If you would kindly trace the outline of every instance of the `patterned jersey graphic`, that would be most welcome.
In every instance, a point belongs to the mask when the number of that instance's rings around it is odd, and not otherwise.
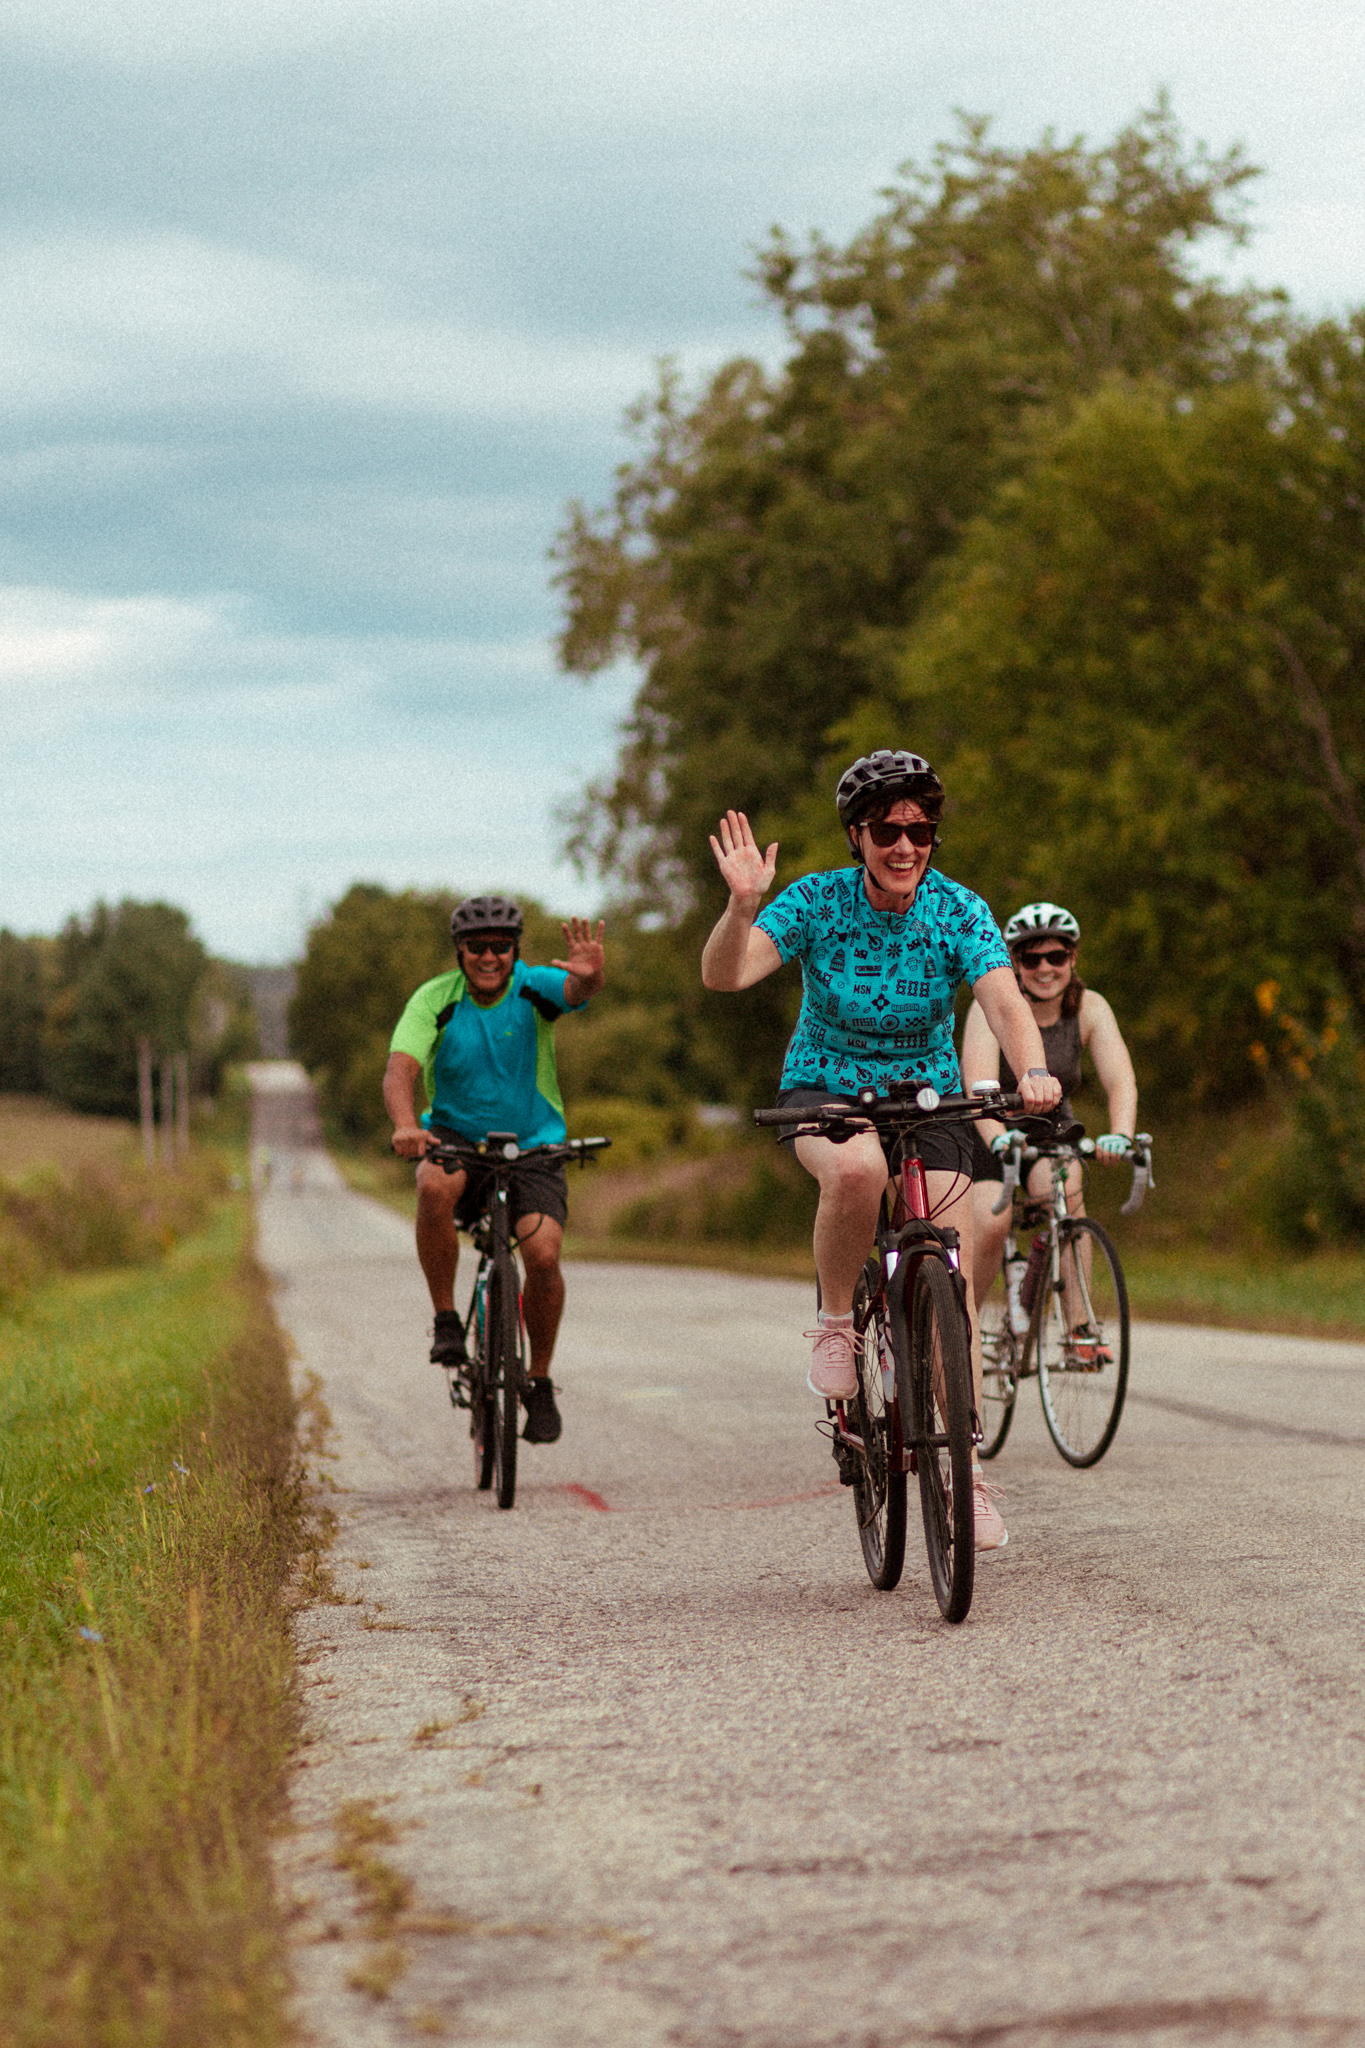
[[[1009,962],[1008,953],[986,903],[973,892],[929,869],[908,914],[879,912],[868,903],[860,869],[813,873],[787,888],[756,919],[786,961],[801,960],[804,998],[782,1072],[781,1087],[828,1087],[832,1093],[848,1093],[862,1085],[882,1087],[892,1079],[920,1079],[947,1093],[960,1089],[960,1073],[953,1045],[953,1004],[957,987]]]

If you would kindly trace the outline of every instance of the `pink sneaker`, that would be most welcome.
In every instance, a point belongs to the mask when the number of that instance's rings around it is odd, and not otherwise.
[[[978,1467],[973,1468],[974,1546],[977,1552],[1003,1549],[1009,1542],[1008,1532],[995,1502],[999,1495],[999,1489],[989,1486]]]
[[[829,1400],[850,1400],[857,1394],[858,1383],[855,1359],[857,1339],[850,1316],[833,1323],[821,1322],[817,1329],[803,1334],[813,1339],[812,1363],[808,1375],[808,1386],[813,1393]]]

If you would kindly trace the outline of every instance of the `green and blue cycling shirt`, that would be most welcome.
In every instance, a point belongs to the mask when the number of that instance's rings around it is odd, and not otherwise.
[[[514,1130],[521,1148],[563,1142],[566,1130],[554,1049],[554,1025],[571,1007],[565,996],[566,971],[517,961],[502,997],[486,1007],[469,996],[464,972],[456,968],[425,983],[412,995],[393,1034],[390,1050],[407,1054],[421,1063],[430,1110],[421,1119],[478,1140],[492,1130]]]
[[[815,1087],[846,1096],[864,1084],[882,1089],[889,1080],[924,1081],[945,1094],[959,1091],[961,1078],[953,1042],[954,1000],[958,986],[1011,963],[1003,939],[984,900],[930,868],[921,881],[914,903],[906,913],[878,912],[867,899],[862,869],[851,868],[808,875],[781,893],[755,920],[786,961],[801,960],[804,998],[782,1070],[781,1088]]]

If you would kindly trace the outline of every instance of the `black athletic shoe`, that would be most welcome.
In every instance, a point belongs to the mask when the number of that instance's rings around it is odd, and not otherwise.
[[[436,1311],[434,1319],[433,1341],[429,1355],[432,1362],[451,1369],[457,1369],[469,1363],[463,1326],[457,1311]]]
[[[524,1440],[534,1443],[552,1443],[558,1439],[562,1430],[562,1421],[555,1402],[553,1382],[546,1376],[529,1377],[523,1389],[522,1398],[527,1411],[527,1419],[523,1434]]]

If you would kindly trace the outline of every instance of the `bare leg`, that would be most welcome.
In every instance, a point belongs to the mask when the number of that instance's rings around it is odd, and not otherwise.
[[[531,1376],[546,1376],[549,1372],[565,1299],[565,1287],[560,1264],[563,1230],[561,1224],[549,1217],[532,1213],[518,1219],[515,1226],[525,1273],[523,1311],[531,1352]]]
[[[823,1137],[802,1136],[795,1141],[796,1155],[803,1167],[818,1180],[820,1195],[814,1230],[814,1251],[824,1313],[843,1316],[851,1310],[855,1288],[874,1241],[881,1197],[887,1183],[886,1163],[879,1139],[866,1131],[839,1145]]]
[[[416,1225],[417,1254],[428,1285],[433,1308],[438,1311],[454,1309],[453,1293],[459,1253],[459,1235],[454,1219],[454,1209],[464,1189],[467,1176],[463,1171],[448,1176],[441,1168],[422,1161],[417,1168],[418,1207]]]
[[[1000,1182],[984,1181],[973,1184],[972,1197],[975,1243],[972,1270],[975,1297],[978,1302],[986,1298],[1000,1269],[1005,1241],[1012,1220],[1008,1206],[998,1217],[991,1214],[992,1205],[999,1197]]]

